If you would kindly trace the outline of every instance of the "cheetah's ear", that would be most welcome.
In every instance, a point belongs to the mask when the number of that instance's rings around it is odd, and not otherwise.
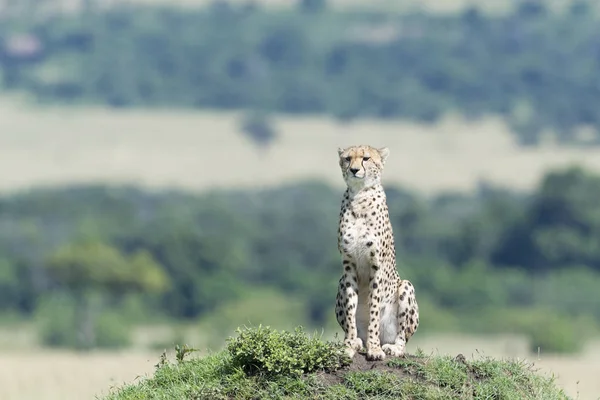
[[[386,147],[382,147],[384,148],[379,148],[378,151],[379,153],[383,164],[385,164],[386,161],[389,155],[389,149]]]
[[[344,152],[344,149],[339,147],[337,148],[339,149],[337,149],[339,157],[341,157]]]

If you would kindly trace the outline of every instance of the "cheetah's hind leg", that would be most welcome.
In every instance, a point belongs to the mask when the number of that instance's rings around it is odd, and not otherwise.
[[[405,353],[406,344],[418,327],[419,321],[418,307],[413,286],[411,282],[407,280],[402,280],[399,285],[397,294],[398,296],[397,329],[396,341],[392,344],[385,344],[381,347],[387,355],[395,357],[402,357]]]

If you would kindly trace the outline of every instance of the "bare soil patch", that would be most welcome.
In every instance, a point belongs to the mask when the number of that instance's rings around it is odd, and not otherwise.
[[[336,371],[325,373],[322,376],[323,381],[329,384],[337,384],[342,382],[345,375],[351,372],[364,372],[368,371],[389,372],[401,378],[405,378],[411,375],[419,379],[418,369],[427,363],[428,358],[407,354],[403,357],[388,357],[384,360],[378,361],[367,361],[365,352],[358,352],[353,358],[351,364]],[[453,360],[457,363],[465,365],[470,370],[474,377],[478,379],[477,371],[469,365],[464,355],[458,354]]]
[[[406,377],[406,374],[404,370],[388,366],[390,358],[386,358],[386,360],[380,361],[367,361],[365,353],[358,353],[352,358],[352,363],[348,366],[336,371],[324,373],[319,377],[324,384],[329,385],[339,384],[343,382],[343,378],[347,373],[352,372],[378,371],[383,372],[389,372],[400,377]],[[423,360],[416,357],[407,355],[404,359],[416,362],[420,362]]]

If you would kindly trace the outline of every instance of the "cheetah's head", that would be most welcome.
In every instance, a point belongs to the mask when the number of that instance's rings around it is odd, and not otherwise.
[[[349,187],[360,190],[361,188],[375,185],[380,183],[382,171],[386,160],[389,154],[389,149],[386,147],[378,149],[367,145],[349,146],[345,149],[339,148],[338,150],[340,167],[345,181]]]

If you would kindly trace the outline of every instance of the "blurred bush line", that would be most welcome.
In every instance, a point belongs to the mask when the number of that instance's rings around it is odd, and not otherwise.
[[[301,1],[292,9],[263,8],[259,3],[236,5],[219,0],[201,9],[182,9],[122,2],[107,9],[94,9],[95,2],[87,0],[87,7],[81,14],[44,12],[53,2],[30,3],[31,9],[19,17],[2,16],[0,27],[0,87],[7,91],[25,91],[43,103],[100,104],[116,107],[168,107],[238,109],[264,113],[327,114],[346,121],[360,117],[407,119],[431,123],[448,112],[457,112],[470,119],[492,114],[504,116],[523,145],[535,145],[546,130],[555,133],[560,143],[599,144],[597,132],[587,137],[580,128],[600,128],[600,88],[596,77],[600,66],[600,27],[595,2],[577,0],[558,11],[540,0],[517,0],[509,13],[491,14],[473,7],[453,14],[428,13],[423,10],[399,13],[376,9],[333,10],[323,1]]]
[[[303,325],[311,327],[335,327],[333,309],[337,279],[341,272],[336,233],[342,191],[318,182],[303,182],[263,190],[219,190],[196,195],[177,191],[147,192],[131,187],[80,186],[49,189],[36,189],[0,198],[0,314],[15,313],[39,321],[44,342],[51,345],[74,345],[78,347],[117,346],[129,339],[119,329],[135,324],[171,321],[200,321],[204,331],[219,336],[242,325],[277,320],[280,327]],[[582,345],[581,335],[594,334],[600,315],[600,177],[575,167],[548,173],[534,193],[518,193],[484,185],[475,194],[444,194],[427,199],[397,187],[387,187],[390,214],[395,231],[399,273],[416,285],[422,310],[421,332],[451,331],[527,333],[539,344],[553,336],[555,351],[574,351]],[[100,338],[97,331],[105,330],[110,337]]]

